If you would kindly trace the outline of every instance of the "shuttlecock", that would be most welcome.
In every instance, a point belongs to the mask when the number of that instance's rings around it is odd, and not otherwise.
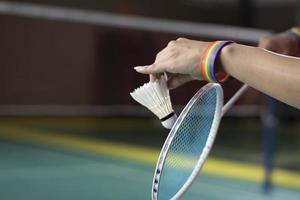
[[[146,107],[151,111],[160,119],[163,126],[168,129],[171,129],[177,118],[177,116],[172,107],[169,91],[169,90],[167,86],[167,79],[166,75],[162,75],[160,78],[152,82],[146,83],[142,86],[136,89],[132,92],[130,94],[134,100],[135,100],[142,105]]]

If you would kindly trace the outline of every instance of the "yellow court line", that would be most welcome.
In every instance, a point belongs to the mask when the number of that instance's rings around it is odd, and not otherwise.
[[[157,149],[151,148],[146,148],[142,146],[134,145],[130,145],[123,143],[119,143],[96,139],[86,138],[72,135],[72,136],[61,133],[49,133],[45,131],[36,130],[10,126],[6,126],[0,125],[0,137],[10,139],[14,139],[37,143],[58,146],[66,148],[76,149],[89,152],[102,154],[119,158],[127,159],[144,162],[145,163],[152,164],[156,162],[159,152]]]
[[[66,148],[73,149],[115,157],[122,159],[136,161],[148,164],[155,164],[159,154],[159,150],[155,148],[151,148],[137,145],[132,145],[121,143],[102,140],[85,138],[76,136],[72,136],[61,133],[56,133],[18,127],[1,124],[0,129],[0,137],[9,139],[18,140],[49,145],[53,145]],[[263,168],[258,165],[222,159],[210,158],[204,166],[203,171],[205,173],[226,177],[250,181],[259,182],[263,180]],[[275,185],[292,188],[300,189],[300,173],[293,172],[281,169],[274,169],[273,180]]]

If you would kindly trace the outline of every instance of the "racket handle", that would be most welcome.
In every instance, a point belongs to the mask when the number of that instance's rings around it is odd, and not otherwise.
[[[244,84],[232,97],[227,103],[223,106],[221,116],[223,116],[232,106],[248,88],[248,85],[246,84]]]

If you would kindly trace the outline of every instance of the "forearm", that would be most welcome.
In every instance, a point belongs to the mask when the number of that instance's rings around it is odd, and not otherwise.
[[[272,53],[261,48],[251,47],[237,44],[233,44],[225,47],[220,54],[220,60],[224,70],[232,76],[258,90],[293,106],[300,108],[300,59],[292,57],[288,57]]]

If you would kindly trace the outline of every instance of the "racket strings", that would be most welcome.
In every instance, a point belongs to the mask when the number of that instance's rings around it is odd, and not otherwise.
[[[172,142],[161,173],[158,196],[158,199],[171,199],[180,190],[190,177],[205,147],[214,117],[215,109],[216,109],[217,93],[214,88],[213,88],[200,98],[198,98],[184,119],[177,131]]]

